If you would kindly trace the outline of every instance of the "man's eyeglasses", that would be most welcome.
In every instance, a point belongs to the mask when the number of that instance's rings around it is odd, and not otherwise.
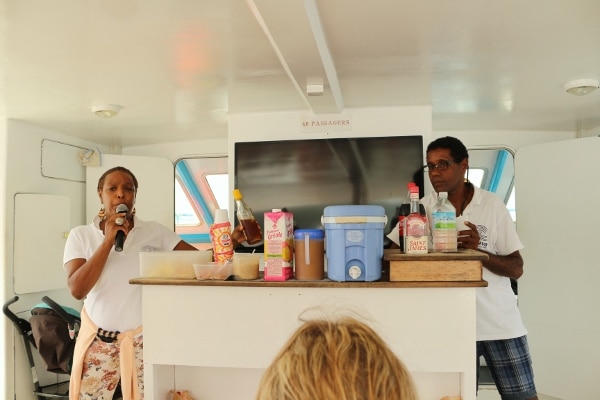
[[[426,172],[432,171],[434,170],[443,171],[448,169],[449,167],[453,162],[454,161],[446,160],[441,160],[437,163],[428,163],[423,167]]]

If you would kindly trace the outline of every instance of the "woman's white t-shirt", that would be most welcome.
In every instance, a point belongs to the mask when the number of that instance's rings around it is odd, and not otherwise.
[[[101,275],[96,283],[83,301],[87,312],[92,321],[99,327],[108,331],[125,331],[136,328],[142,324],[141,286],[129,284],[129,279],[140,277],[140,261],[139,252],[144,251],[170,251],[182,240],[175,232],[156,222],[150,221],[143,221],[134,216],[134,227],[127,235],[122,253],[111,250]],[[104,235],[99,226],[99,218],[95,217],[93,223],[73,228],[68,237],[65,247],[63,260],[65,264],[69,261],[76,258],[89,259],[104,240]]]

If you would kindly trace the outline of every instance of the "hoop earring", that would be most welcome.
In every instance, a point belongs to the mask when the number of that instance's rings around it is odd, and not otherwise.
[[[106,216],[105,210],[103,205],[98,212],[98,218],[99,216],[100,220],[104,220]]]
[[[136,213],[136,211],[135,207],[134,207],[131,213],[133,217]]]

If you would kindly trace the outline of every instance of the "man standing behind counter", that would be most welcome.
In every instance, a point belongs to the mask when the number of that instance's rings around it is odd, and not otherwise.
[[[476,187],[464,177],[469,167],[467,149],[461,141],[452,137],[442,137],[430,143],[427,148],[425,168],[435,191],[421,199],[429,218],[437,200],[437,192],[448,192],[448,198],[457,211],[458,248],[479,250],[488,254],[489,259],[483,262],[483,279],[489,283],[487,287],[477,288],[477,364],[479,368],[479,358],[483,356],[502,399],[520,400],[537,399],[531,359],[526,338],[527,331],[522,321],[510,279],[518,279],[523,273],[523,260],[519,251],[523,246],[517,234],[515,226],[505,205],[494,194]],[[388,237],[398,245],[398,230],[394,228]]]

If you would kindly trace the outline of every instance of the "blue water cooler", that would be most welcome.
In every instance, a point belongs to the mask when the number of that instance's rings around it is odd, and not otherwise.
[[[383,251],[384,228],[387,222],[387,218],[384,207],[373,205],[340,205],[325,207],[322,219],[322,223],[325,229],[327,268],[327,275],[329,279],[336,281],[375,281],[381,279],[381,267]]]

